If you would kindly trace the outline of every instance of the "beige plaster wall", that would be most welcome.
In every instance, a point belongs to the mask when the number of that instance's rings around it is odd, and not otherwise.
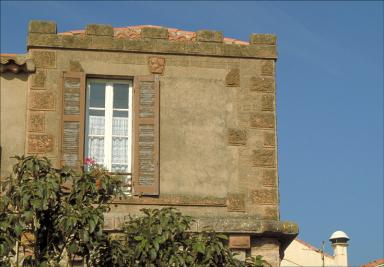
[[[310,266],[319,267],[323,266],[327,267],[336,266],[341,266],[336,263],[335,258],[327,254],[324,255],[324,266],[323,263],[321,251],[311,246],[306,245],[302,242],[295,239],[286,249],[280,266],[284,267],[299,266]]]
[[[1,177],[6,177],[12,172],[12,166],[16,161],[10,158],[16,155],[20,155],[24,154],[25,144],[26,122],[26,113],[27,93],[28,89],[27,82],[27,74],[22,74],[2,73],[0,80],[0,131],[2,152],[1,165]]]

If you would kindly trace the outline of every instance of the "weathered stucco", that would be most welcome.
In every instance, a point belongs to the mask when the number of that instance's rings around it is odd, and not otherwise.
[[[1,177],[8,175],[12,171],[12,167],[16,160],[9,158],[16,155],[20,155],[24,154],[26,129],[26,116],[27,108],[26,110],[27,96],[27,80],[28,76],[24,74],[5,73],[1,75],[0,86],[0,101],[1,99],[0,108],[1,106],[0,115],[0,130],[2,155],[1,162]]]
[[[275,81],[276,38],[272,35],[251,35],[249,45],[230,44],[224,43],[222,33],[207,31],[197,31],[195,41],[176,42],[168,40],[168,30],[161,28],[143,28],[140,39],[132,40],[114,38],[114,29],[107,25],[88,25],[83,35],[56,34],[56,23],[30,22],[28,41],[29,57],[36,66],[36,72],[28,76],[28,84],[19,78],[10,79],[6,74],[2,75],[1,100],[2,119],[1,124],[2,133],[1,142],[3,148],[2,175],[10,170],[11,164],[7,158],[12,154],[40,154],[49,157],[56,166],[60,166],[62,99],[61,77],[64,71],[82,71],[89,77],[132,78],[136,76],[152,74],[160,75],[160,197],[129,197],[125,199],[115,200],[111,213],[107,216],[106,225],[111,230],[119,228],[119,223],[128,214],[137,214],[142,207],[177,206],[181,211],[197,218],[196,230],[202,229],[202,225],[210,225],[214,229],[228,233],[245,233],[253,236],[251,254],[268,249],[268,257],[275,267],[279,264],[279,254],[297,233],[297,224],[279,222],[279,202],[277,168]]]

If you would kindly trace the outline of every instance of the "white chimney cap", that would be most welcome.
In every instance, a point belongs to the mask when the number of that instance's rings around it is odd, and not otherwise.
[[[332,240],[330,241],[337,239],[345,239],[349,240],[350,239],[346,233],[342,231],[338,231],[334,232],[330,237],[329,240]]]

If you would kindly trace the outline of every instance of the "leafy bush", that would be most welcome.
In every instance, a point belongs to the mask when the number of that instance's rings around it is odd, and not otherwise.
[[[65,259],[70,265],[75,257],[82,258],[87,266],[132,266],[228,266],[239,267],[264,266],[268,264],[259,256],[255,258],[248,258],[245,263],[236,259],[234,254],[226,247],[227,237],[214,232],[192,233],[190,229],[193,219],[171,208],[157,209],[143,209],[144,216],[132,218],[126,223],[119,238],[103,230],[105,212],[109,211],[108,202],[115,195],[119,194],[120,179],[108,174],[108,171],[92,162],[87,170],[79,174],[65,168],[55,170],[47,158],[38,158],[34,156],[15,157],[18,161],[13,170],[14,176],[8,177],[2,185],[0,203],[0,266],[10,266],[12,256],[18,264],[20,247],[24,252],[22,266],[57,266]]]
[[[103,236],[104,212],[108,211],[108,202],[119,187],[119,180],[109,175],[106,170],[96,165],[92,165],[89,171],[79,174],[67,169],[54,169],[47,158],[38,158],[34,156],[15,157],[18,161],[13,168],[14,175],[7,178],[2,184],[2,196],[0,202],[0,264],[9,265],[11,256],[18,258],[18,248],[16,244],[21,245],[26,255],[23,261],[23,266],[55,266],[67,255],[70,259],[77,256],[89,257],[90,251],[99,246],[99,242]]]

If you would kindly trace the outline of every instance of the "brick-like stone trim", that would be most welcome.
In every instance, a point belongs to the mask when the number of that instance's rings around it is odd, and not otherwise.
[[[28,49],[35,48],[47,48],[68,49],[91,50],[118,51],[134,52],[193,55],[218,56],[244,58],[277,59],[276,45],[243,45],[208,42],[177,42],[161,39],[147,39],[147,38],[136,40],[118,39],[108,36],[78,35],[57,35],[51,34],[29,33],[28,40]],[[109,39],[99,38],[101,37],[109,37]]]

